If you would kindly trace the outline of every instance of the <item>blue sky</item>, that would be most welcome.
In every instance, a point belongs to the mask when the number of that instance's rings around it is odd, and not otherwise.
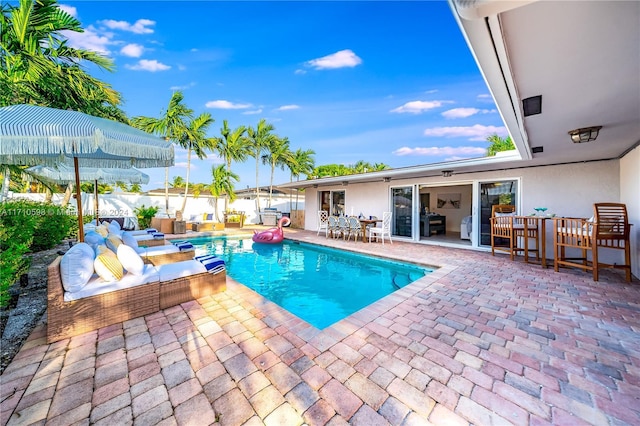
[[[183,90],[186,104],[198,114],[209,111],[215,120],[208,135],[217,137],[225,118],[232,129],[240,125],[255,126],[262,117],[275,126],[275,133],[290,140],[292,151],[298,148],[315,150],[316,165],[334,163],[353,164],[359,160],[387,164],[394,168],[481,156],[488,145],[485,138],[494,132],[506,137],[506,130],[446,1],[402,2],[331,1],[321,2],[244,2],[200,1],[188,2],[148,1],[62,1],[61,6],[79,19],[86,30],[83,34],[68,34],[70,45],[102,52],[113,59],[117,69],[112,73],[91,69],[92,73],[123,94],[125,112],[130,116],[161,116],[174,90]],[[210,183],[212,166],[222,162],[215,154],[208,154],[208,159],[192,161],[191,181]],[[242,177],[236,188],[255,187],[255,160],[250,158],[245,164],[234,163],[231,169]],[[176,149],[176,164],[169,176],[185,176],[187,151]],[[151,179],[145,190],[163,186],[165,169],[146,169]],[[268,185],[270,168],[260,166],[260,185]],[[288,173],[277,170],[274,183],[289,182]]]

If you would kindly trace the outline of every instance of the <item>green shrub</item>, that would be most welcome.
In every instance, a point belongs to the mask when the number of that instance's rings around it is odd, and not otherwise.
[[[18,280],[20,276],[29,269],[29,260],[24,255],[28,252],[33,240],[33,231],[38,220],[38,210],[32,202],[23,200],[13,200],[0,203],[0,306],[5,307],[9,299],[8,291],[12,284]]]
[[[146,208],[144,204],[143,206],[137,207],[134,211],[138,220],[138,225],[140,229],[145,229],[150,227],[151,220],[157,213],[160,208],[152,206]]]
[[[40,219],[36,224],[33,234],[33,240],[30,248],[33,252],[50,249],[54,247],[62,241],[68,235],[74,221],[77,229],[77,217],[69,215],[69,211],[65,208],[59,206],[40,204],[45,214],[39,217]]]

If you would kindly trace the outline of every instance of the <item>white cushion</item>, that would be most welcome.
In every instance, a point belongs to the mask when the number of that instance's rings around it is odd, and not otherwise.
[[[144,268],[144,263],[142,259],[135,250],[135,249],[131,247],[124,244],[121,244],[117,249],[117,257],[120,262],[125,270],[134,275],[142,275]]]
[[[176,253],[180,251],[178,247],[172,244],[168,244],[160,246],[155,246],[143,248],[139,248],[136,253],[146,256],[150,256],[167,254]]]
[[[60,263],[60,272],[62,284],[65,291],[75,292],[81,290],[88,282],[94,272],[94,253],[89,244],[80,242],[76,244],[67,251],[63,256]]]
[[[515,212],[505,213],[496,212],[495,215],[495,217],[505,217],[516,216],[516,214]]]
[[[201,262],[194,260],[189,260],[178,262],[165,264],[157,266],[161,282],[168,281],[181,277],[185,277],[196,274],[207,272],[206,268]]]
[[[109,226],[112,227],[112,226],[116,228],[117,230],[121,230],[121,227],[118,221],[116,220],[112,220]]]
[[[124,244],[131,247],[135,249],[138,248],[138,242],[136,238],[132,235],[127,232],[124,232],[122,238]]]
[[[159,281],[159,275],[157,270],[153,265],[145,264],[142,275],[135,275],[128,273],[123,276],[121,280],[112,282],[106,282],[96,274],[93,275],[87,284],[80,291],[74,292],[64,292],[64,300],[67,302],[87,297],[111,292],[123,289],[137,286],[153,282]]]

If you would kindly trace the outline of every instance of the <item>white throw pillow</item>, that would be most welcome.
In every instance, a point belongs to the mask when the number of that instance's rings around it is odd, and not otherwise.
[[[132,235],[126,232],[124,232],[122,238],[123,243],[126,245],[135,249],[138,247],[138,242],[136,238]]]
[[[125,244],[118,245],[117,254],[118,259],[126,271],[134,275],[142,275],[144,270],[144,262],[135,249]]]
[[[109,226],[111,227],[112,226],[116,228],[118,229],[116,230],[121,230],[121,227],[118,221],[116,220],[112,220]]]
[[[60,272],[63,288],[68,292],[76,292],[82,289],[90,279],[94,272],[94,253],[92,248],[86,243],[80,242],[71,247],[63,256],[60,263]]]
[[[105,240],[105,243],[108,248],[116,254],[118,246],[122,244],[123,243],[121,239],[118,235],[110,233]]]
[[[120,280],[124,274],[123,267],[116,255],[116,254],[107,248],[102,249],[98,248],[98,254],[94,261],[94,270],[104,281],[111,282]]]

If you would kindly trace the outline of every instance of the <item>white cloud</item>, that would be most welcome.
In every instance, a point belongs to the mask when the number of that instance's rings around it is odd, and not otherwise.
[[[461,118],[465,118],[479,113],[484,114],[494,113],[497,111],[494,109],[488,109],[466,108],[457,108],[449,110],[442,113],[441,115],[449,119]]]
[[[493,99],[491,95],[489,94],[481,94],[477,96],[477,100],[479,101],[486,102],[493,102]]]
[[[354,67],[362,63],[362,59],[357,56],[354,52],[349,49],[345,49],[323,57],[310,60],[305,63],[306,65],[318,70],[323,69],[334,69],[346,67]]]
[[[296,69],[294,73],[294,74],[298,75],[302,75],[307,73],[307,71],[302,69]]]
[[[141,59],[137,64],[133,65],[125,65],[126,68],[137,71],[151,71],[149,72],[164,71],[170,69],[171,67],[167,65],[161,63],[156,60],[151,60]]]
[[[209,108],[226,109],[245,109],[253,106],[250,104],[239,104],[241,103],[236,104],[226,100],[216,100],[214,101],[210,101],[205,104],[205,107]]]
[[[157,23],[151,20],[145,19],[139,19],[133,24],[126,21],[107,20],[99,21],[102,24],[111,29],[116,29],[124,31],[132,32],[136,34],[149,34],[154,32],[153,28],[148,28],[149,26],[153,26]]]
[[[242,112],[242,114],[247,115],[253,115],[262,113],[263,109],[261,107],[260,109],[248,111]]]
[[[187,70],[187,67],[181,64],[178,64],[178,70],[183,71]]]
[[[444,147],[414,147],[416,148],[403,147],[393,151],[393,154],[399,156],[409,156],[407,155],[416,156],[452,156],[459,159],[463,158],[467,158],[471,156],[482,155],[486,154],[486,148],[474,147],[453,147],[448,146]]]
[[[452,119],[457,118],[465,118],[476,114],[480,112],[480,110],[476,108],[453,108],[455,109],[447,110],[441,114],[446,118]]]
[[[439,91],[436,89],[431,89],[433,90],[428,90],[424,92],[427,94],[431,94],[436,93]]]
[[[450,127],[439,127],[427,129],[423,132],[425,136],[445,137],[449,138],[456,137],[465,137],[472,141],[485,141],[488,136],[495,133],[500,136],[504,136],[508,135],[506,128],[503,126],[498,127],[496,126],[486,126],[477,124],[472,126]]]
[[[186,90],[190,88],[195,86],[197,84],[194,82],[190,82],[189,84],[178,86],[171,86],[170,89],[172,91],[182,90]]]
[[[177,162],[174,164],[174,168],[175,167],[187,168],[188,164],[187,162]],[[192,164],[191,167],[193,169],[197,168]]]
[[[76,18],[78,17],[77,11],[76,7],[64,4],[59,4],[58,7],[70,15]]]
[[[290,105],[284,105],[277,108],[278,111],[282,111],[298,109],[301,107],[298,105],[292,104]]]
[[[120,51],[123,55],[130,57],[136,57],[136,58],[141,56],[145,48],[141,45],[133,43],[124,46]]]
[[[111,39],[107,36],[99,35],[94,27],[89,26],[81,33],[70,31],[61,31],[62,35],[67,38],[69,46],[74,48],[94,51],[107,56],[110,52],[107,46],[112,43]]]
[[[399,113],[406,113],[419,114],[428,110],[440,107],[443,105],[444,101],[410,101],[401,106],[391,110],[390,112]]]

